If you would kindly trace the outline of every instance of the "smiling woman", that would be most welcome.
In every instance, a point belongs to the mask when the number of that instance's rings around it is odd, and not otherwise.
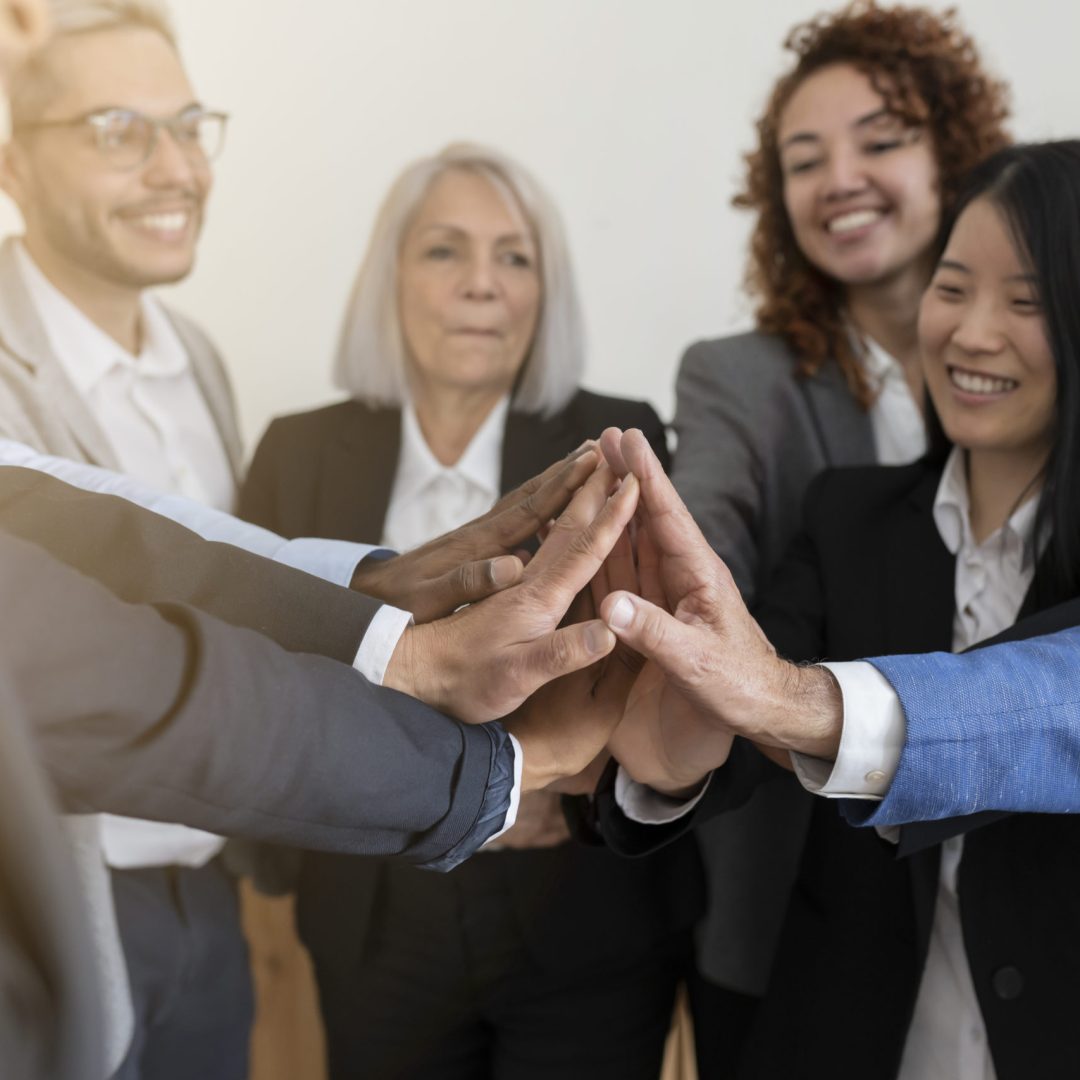
[[[794,27],[785,43],[795,63],[774,87],[757,125],[758,146],[748,155],[745,183],[734,204],[756,213],[746,282],[758,302],[756,332],[692,345],[681,362],[675,425],[680,440],[672,478],[708,540],[726,562],[748,600],[767,584],[797,530],[806,487],[826,465],[911,462],[926,448],[916,327],[919,300],[932,268],[943,209],[955,198],[967,170],[1005,143],[1006,90],[983,70],[976,47],[952,14],[860,2]],[[748,808],[710,825],[704,844],[712,874],[712,905],[700,955],[703,978],[693,996],[703,1074],[723,1076],[730,1046],[746,1029],[726,1030],[714,1023],[717,1014],[748,1017],[764,989],[802,843],[810,801],[794,782],[760,791]]]

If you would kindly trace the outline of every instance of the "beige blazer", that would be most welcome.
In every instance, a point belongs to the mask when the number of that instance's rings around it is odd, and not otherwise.
[[[0,438],[11,438],[47,453],[119,471],[119,464],[107,437],[53,351],[44,326],[19,273],[14,248],[14,238],[0,244]],[[77,814],[66,819],[96,954],[103,1012],[106,1061],[110,1073],[118,1067],[127,1049],[133,1029],[130,994],[101,847],[99,817]],[[242,448],[231,387],[218,354],[206,336],[188,319],[166,310],[188,354],[194,374],[226,450],[235,481],[239,483]]]
[[[44,452],[116,470],[120,466],[106,436],[52,350],[48,336],[19,273],[14,250],[15,241],[9,238],[0,245],[0,437],[15,439]],[[240,478],[242,448],[232,390],[218,353],[203,332],[186,318],[166,308],[167,314],[188,354],[195,377],[222,440],[236,481]]]

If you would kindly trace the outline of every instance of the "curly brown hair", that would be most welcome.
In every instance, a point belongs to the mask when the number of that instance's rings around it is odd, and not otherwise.
[[[849,63],[868,76],[890,112],[908,124],[926,127],[935,149],[943,207],[949,207],[968,170],[1010,140],[1004,125],[1009,113],[1007,86],[985,73],[974,41],[959,26],[954,8],[941,14],[917,7],[879,7],[871,0],[858,0],[838,12],[824,14],[794,27],[784,44],[796,57],[795,65],[775,86],[757,126],[758,147],[746,156],[747,171],[743,190],[733,198],[734,206],[757,211],[745,281],[748,292],[760,299],[755,313],[759,329],[782,336],[798,356],[797,374],[814,375],[830,357],[836,360],[859,403],[866,408],[874,398],[841,315],[842,287],[811,264],[798,248],[783,201],[783,178],[777,141],[779,117],[798,86],[811,74],[834,63]]]

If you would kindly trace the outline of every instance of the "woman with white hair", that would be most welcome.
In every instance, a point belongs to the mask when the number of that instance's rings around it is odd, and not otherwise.
[[[558,213],[530,174],[504,155],[472,145],[454,145],[407,168],[392,187],[379,215],[346,312],[336,363],[336,380],[350,400],[272,422],[258,448],[241,499],[241,514],[282,533],[378,542],[406,550],[487,510],[500,494],[609,426],[640,427],[665,459],[664,427],[650,405],[582,391],[583,329],[569,256]],[[658,1076],[675,987],[688,953],[690,928],[702,908],[700,874],[692,841],[640,862],[621,861],[602,848],[573,843],[556,794],[523,799],[515,826],[476,858],[444,876],[378,860],[305,855],[299,881],[298,927],[315,963],[332,1077],[641,1077]]]

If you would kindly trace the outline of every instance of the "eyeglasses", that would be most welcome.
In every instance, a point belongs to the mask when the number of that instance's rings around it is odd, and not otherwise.
[[[157,119],[124,108],[109,108],[66,120],[53,120],[17,125],[16,130],[33,130],[55,128],[73,128],[86,125],[91,128],[98,151],[117,170],[132,170],[146,163],[154,152],[162,129],[166,129],[176,144],[188,158],[197,164],[214,160],[223,149],[227,114],[205,110],[201,107],[191,107],[171,118]]]

